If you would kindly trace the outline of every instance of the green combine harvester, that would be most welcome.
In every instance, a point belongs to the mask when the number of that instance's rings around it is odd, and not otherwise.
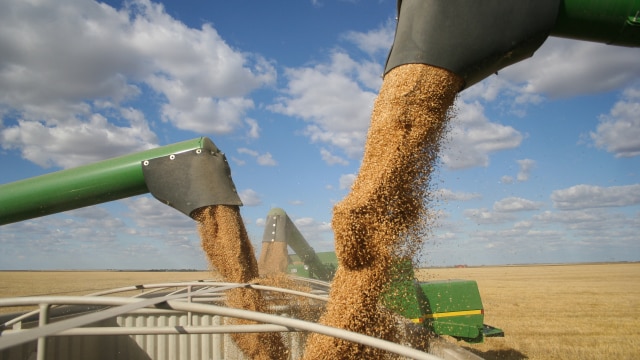
[[[483,342],[485,337],[503,337],[504,331],[484,324],[484,309],[476,281],[470,280],[446,280],[419,282],[415,279],[412,261],[405,261],[397,264],[392,271],[393,282],[383,297],[382,302],[386,307],[414,323],[422,326],[431,333],[439,335],[447,335],[471,343]],[[285,242],[294,252],[283,262],[274,256],[261,256],[261,265],[269,262],[288,264],[279,271],[286,271],[289,275],[310,278],[322,281],[330,282],[338,266],[338,262],[335,252],[315,252],[283,209],[274,208],[269,211],[266,219],[262,245],[263,253],[276,241]]]

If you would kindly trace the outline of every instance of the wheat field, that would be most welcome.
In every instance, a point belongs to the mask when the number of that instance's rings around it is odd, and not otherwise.
[[[614,264],[549,265],[422,269],[417,271],[418,280],[443,279],[472,279],[477,280],[485,310],[485,323],[504,329],[505,338],[489,338],[482,344],[457,343],[486,359],[640,359],[640,263],[620,263]],[[166,282],[211,279],[214,275],[209,272],[144,272],[96,271],[24,272],[0,271],[0,297],[43,295],[80,295],[123,286]]]
[[[463,343],[459,344],[486,359],[640,359],[640,263],[620,263],[616,264],[600,264],[458,268],[420,270],[418,274],[419,280],[454,278],[473,279],[477,281],[485,310],[485,323],[504,329],[505,338],[489,338],[482,344],[471,345]]]

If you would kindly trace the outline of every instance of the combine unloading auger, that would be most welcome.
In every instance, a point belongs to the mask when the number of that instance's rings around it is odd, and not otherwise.
[[[335,265],[323,263],[316,252],[308,243],[296,226],[283,209],[279,208],[273,208],[267,214],[263,236],[261,253],[259,259],[260,274],[281,273],[288,272],[289,263],[288,248],[289,246],[300,259],[303,264],[303,268],[309,277],[324,281],[331,281],[335,272]]]
[[[385,74],[394,68],[403,64],[420,63],[447,69],[463,78],[465,82],[463,88],[469,87],[505,67],[531,57],[549,36],[554,36],[603,43],[620,46],[640,47],[640,0],[480,0],[476,1],[456,0],[398,0],[398,20],[394,43],[389,55],[385,69]]]
[[[209,138],[202,137],[133,154],[123,156],[6,184],[0,186],[0,225],[16,222],[147,193],[151,193],[155,198],[189,216],[196,209],[211,205],[242,205],[232,180],[230,169],[225,156]]]

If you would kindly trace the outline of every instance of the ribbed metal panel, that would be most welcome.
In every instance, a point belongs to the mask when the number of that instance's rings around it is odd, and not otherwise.
[[[187,360],[196,359],[219,360],[242,360],[246,359],[237,347],[229,334],[182,334],[178,335],[133,335],[129,336],[119,335],[87,336],[54,336],[47,338],[46,360],[84,360],[88,359],[103,360],[123,359],[132,360]],[[164,313],[140,311],[135,313],[122,315],[114,319],[102,321],[91,326],[102,326],[127,328],[169,326],[173,327],[188,326],[214,326],[227,324],[229,319],[218,316],[189,313]],[[36,349],[36,340],[0,352],[0,360],[28,360],[35,359]],[[290,359],[295,360],[301,357],[306,336],[302,333],[283,333],[285,343],[289,346],[291,353]]]
[[[225,343],[223,339],[225,335],[217,334],[183,334],[181,335],[134,335],[130,337],[149,358],[156,360],[212,359],[217,360],[237,358],[225,356]],[[192,314],[159,314],[138,313],[119,316],[116,321],[120,327],[145,327],[168,326],[172,327],[189,326],[208,326],[222,324],[219,316]]]
[[[245,358],[229,334],[184,334],[180,335],[134,335],[130,337],[136,343],[138,348],[152,359],[157,360],[174,360],[203,359],[222,360],[237,359],[241,360]],[[138,313],[119,316],[116,322],[122,327],[187,326],[212,326],[228,324],[229,319],[218,316],[197,314],[168,314],[164,315],[155,313],[151,314]],[[301,333],[284,333],[284,340],[291,352],[290,359],[299,359],[302,353],[306,336]],[[126,344],[118,344],[119,347],[131,346]]]

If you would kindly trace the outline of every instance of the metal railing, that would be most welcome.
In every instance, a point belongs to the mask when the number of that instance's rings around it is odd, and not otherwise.
[[[246,284],[206,281],[165,283],[124,287],[95,293],[85,296],[47,296],[8,298],[0,299],[0,307],[25,306],[38,306],[37,310],[17,315],[0,324],[0,351],[37,340],[37,359],[45,359],[47,337],[91,335],[176,335],[199,334],[221,334],[255,332],[313,332],[346,340],[387,351],[391,353],[413,359],[440,359],[437,357],[410,347],[369,336],[290,317],[231,308],[222,305],[224,301],[224,292],[231,289],[244,288],[262,291],[265,295],[278,293],[324,303],[328,300],[329,283],[313,281],[314,293],[256,284]],[[187,324],[163,326],[89,326],[104,320],[141,311],[162,314],[175,313],[204,314],[255,321],[259,324],[245,325],[222,324],[204,326],[191,323],[191,316],[187,316]],[[70,305],[75,306],[92,306],[93,310],[71,315],[67,314],[61,319],[51,319],[52,309]],[[23,323],[30,321],[34,322],[37,315],[37,326],[29,329],[24,328]],[[115,296],[114,295],[138,290],[140,293],[129,297]],[[296,278],[297,281],[307,281],[302,278]]]

